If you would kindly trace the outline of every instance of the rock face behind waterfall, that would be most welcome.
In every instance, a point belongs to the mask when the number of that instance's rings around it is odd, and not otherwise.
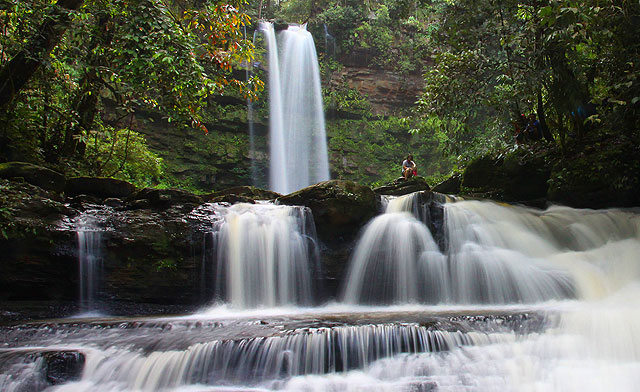
[[[301,205],[309,207],[312,211],[319,237],[324,241],[331,242],[346,239],[352,239],[366,222],[378,213],[380,209],[380,199],[370,188],[347,180],[329,180],[308,187],[277,199],[279,203],[290,205]]]
[[[340,278],[343,274],[354,246],[356,237],[361,228],[372,218],[381,211],[380,198],[368,187],[347,180],[331,180],[316,184],[277,199],[278,203],[292,205],[304,205],[311,209],[316,226],[318,236],[324,245],[324,249],[321,253],[321,261],[325,277],[324,281],[328,296],[336,295]]]
[[[280,196],[280,203],[307,206],[311,209],[323,247],[322,256],[326,295],[333,297],[360,228],[381,210],[379,198],[370,188],[348,181],[327,181],[286,196],[250,187],[240,187],[201,197],[187,192],[176,190],[143,189],[119,198],[104,190],[105,182],[100,179],[83,179],[82,194],[71,196],[48,191],[28,183],[22,178],[17,181],[0,180],[0,253],[4,255],[0,268],[0,300],[76,301],[79,293],[78,248],[76,221],[87,214],[98,221],[97,229],[102,232],[103,281],[98,284],[97,300],[123,304],[133,303],[189,305],[206,303],[213,299],[202,290],[202,266],[207,236],[216,217],[203,203],[208,200],[219,202],[251,202]]]

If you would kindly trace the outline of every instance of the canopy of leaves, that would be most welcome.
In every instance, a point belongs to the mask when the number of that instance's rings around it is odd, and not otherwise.
[[[42,34],[39,28],[49,19],[65,15],[66,29],[51,51],[36,59],[39,65],[24,89],[17,91],[11,102],[0,109],[0,116],[9,125],[2,130],[5,159],[43,160],[56,164],[86,154],[88,142],[95,143],[95,137],[103,137],[102,143],[110,144],[120,129],[135,127],[134,111],[149,110],[161,112],[167,121],[208,132],[202,121],[213,96],[232,94],[253,98],[262,88],[262,82],[255,78],[247,80],[237,76],[234,70],[253,60],[254,44],[245,38],[244,30],[251,20],[244,11],[246,0],[85,0],[78,9],[66,10],[57,1],[41,0],[6,0],[0,7],[0,70],[17,55],[29,49],[29,43]],[[109,164],[95,162],[84,166],[95,169]],[[24,151],[32,151],[31,157],[25,157]],[[26,53],[34,58],[39,53]],[[96,156],[90,154],[85,157],[92,159]]]
[[[504,143],[511,143],[511,123],[521,114],[535,112],[540,120],[545,122],[563,146],[568,135],[581,137],[590,122],[605,121],[613,128],[628,133],[638,129],[640,86],[638,67],[640,57],[638,37],[640,33],[640,3],[631,1],[616,2],[592,0],[520,1],[457,0],[446,2],[439,18],[438,33],[434,35],[435,65],[426,74],[426,90],[419,103],[423,112],[454,121],[463,125],[446,132],[451,150],[463,150],[483,140]],[[585,107],[592,108],[586,117],[583,113]]]

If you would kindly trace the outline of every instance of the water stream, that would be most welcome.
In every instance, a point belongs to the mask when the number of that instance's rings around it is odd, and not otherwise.
[[[96,303],[96,298],[102,276],[102,237],[103,232],[96,217],[89,212],[80,216],[75,224],[78,250],[79,297],[80,308],[83,314],[87,314],[98,311]]]
[[[210,236],[215,247],[216,278],[225,281],[219,297],[224,302],[183,317],[67,320],[0,327],[0,390],[7,391],[519,391],[636,391],[640,374],[640,213],[628,210],[579,210],[563,207],[540,210],[483,201],[457,201],[443,204],[443,241],[438,241],[421,199],[414,195],[391,200],[385,213],[374,219],[364,230],[354,252],[342,295],[337,303],[314,305],[317,244],[306,209],[268,204],[223,206],[211,205],[216,212]]]

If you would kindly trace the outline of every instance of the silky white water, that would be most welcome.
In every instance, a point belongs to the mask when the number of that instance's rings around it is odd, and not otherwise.
[[[97,222],[89,213],[80,217],[76,223],[76,232],[78,251],[79,296],[80,307],[83,312],[89,312],[97,310],[95,302],[97,289],[100,282],[102,269],[102,231],[98,226]]]
[[[391,200],[386,213],[376,218],[366,227],[353,255],[349,274],[344,286],[344,300],[349,303],[443,303],[492,304],[530,303],[563,298],[599,298],[640,278],[640,264],[637,257],[640,252],[640,220],[635,212],[578,210],[556,207],[541,211],[480,201],[464,201],[444,204],[446,249],[440,250],[421,218],[420,212],[415,206],[416,194]]]
[[[313,37],[304,27],[290,26],[276,35],[273,24],[261,21],[260,28],[264,35],[267,46],[268,56],[269,123],[270,131],[270,188],[278,193],[286,194],[330,178],[328,160],[327,146],[319,68]]]
[[[413,196],[391,200],[387,210],[365,229],[354,252],[348,278],[357,289],[345,286],[344,303],[304,309],[294,301],[287,309],[241,310],[232,304],[182,318],[100,322],[0,328],[0,390],[95,391],[217,391],[241,390],[332,391],[623,391],[636,391],[640,381],[640,216],[636,211],[610,210],[599,211],[554,207],[544,211],[481,201],[461,201],[444,205],[445,224],[442,233],[433,233],[423,221],[424,217]],[[269,205],[221,207],[215,232],[241,236],[240,246],[228,245],[228,253],[242,252],[268,233],[303,232],[298,222],[285,231],[271,226],[276,206]],[[35,351],[79,350],[85,357],[84,370],[78,379],[54,386],[45,381],[46,361]],[[264,232],[255,238],[246,232],[254,225]],[[433,234],[445,236],[439,246],[433,239]],[[268,296],[258,290],[248,296]],[[19,350],[31,350],[27,357]]]
[[[304,207],[275,205],[270,203],[256,204],[244,204],[240,203],[229,207],[214,205],[214,210],[218,220],[214,223],[211,234],[213,253],[217,256],[213,261],[216,267],[215,282],[219,298],[237,308],[268,307],[287,305],[309,305],[313,303],[313,292],[319,269],[318,251],[313,218],[309,210]]]

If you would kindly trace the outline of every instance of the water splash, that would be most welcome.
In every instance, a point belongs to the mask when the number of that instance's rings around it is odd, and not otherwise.
[[[260,28],[266,39],[268,52],[269,80],[270,168],[270,186],[273,191],[286,194],[318,182],[330,179],[329,170],[326,136],[319,70],[313,37],[304,27],[292,26],[280,32],[277,39],[272,23],[261,22]]]

